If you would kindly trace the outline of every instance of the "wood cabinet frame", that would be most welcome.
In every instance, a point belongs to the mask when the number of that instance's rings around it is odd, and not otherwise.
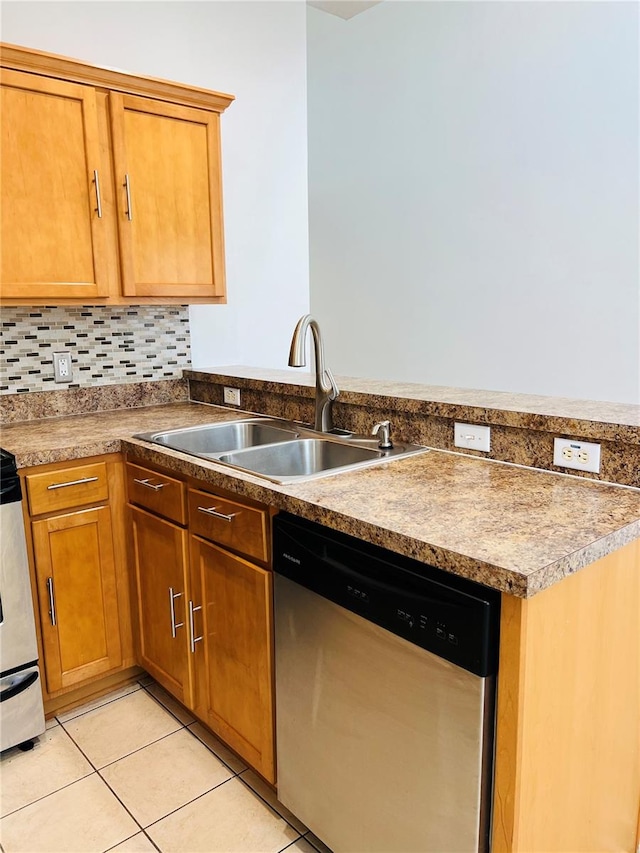
[[[95,165],[87,165],[87,196],[93,198],[93,169],[100,169],[102,215],[99,219],[88,202],[85,229],[89,228],[93,236],[93,281],[6,283],[8,293],[0,297],[5,305],[79,304],[110,305],[137,303],[159,304],[226,303],[219,125],[219,116],[233,100],[233,96],[150,77],[143,77],[89,64],[73,59],[9,44],[0,44],[0,66],[16,79],[25,78],[25,71],[37,85],[47,88],[65,87],[86,99],[89,126],[86,155]],[[131,231],[122,220],[121,182],[120,167],[126,155],[120,117],[127,106],[188,122],[188,115],[207,128],[206,159],[209,187],[207,203],[208,237],[211,271],[207,277],[199,273],[195,282],[179,280],[135,282],[132,263]],[[198,235],[203,235],[201,216],[194,213],[193,221],[198,223]],[[202,266],[201,240],[193,237],[201,255],[198,271]],[[16,241],[20,240],[18,224],[15,229]],[[183,221],[176,211],[176,222]]]
[[[65,675],[59,666],[60,680],[47,687],[43,678],[43,696],[47,715],[69,708],[111,689],[140,672],[136,664],[132,635],[131,580],[128,569],[125,527],[125,502],[124,468],[120,454],[111,454],[104,456],[86,458],[75,462],[55,463],[19,470],[23,494],[23,506],[39,656],[44,666],[48,664],[55,667],[56,649],[51,647],[52,637],[43,637],[42,625],[46,623],[48,615],[42,602],[47,600],[40,588],[43,565],[37,567],[34,540],[42,542],[48,536],[45,528],[81,524],[92,515],[92,510],[105,510],[106,526],[101,523],[99,536],[110,539],[103,547],[113,565],[108,571],[115,580],[115,588],[111,581],[106,582],[109,589],[104,591],[109,603],[106,617],[111,633],[117,632],[118,636],[111,636],[109,640],[111,660],[118,660],[112,667],[108,666],[108,660]],[[50,509],[30,515],[26,481],[29,476],[65,471],[78,467],[85,472],[92,465],[106,468],[108,495],[92,499],[89,491],[86,504],[78,501],[76,506],[59,508],[53,503]]]

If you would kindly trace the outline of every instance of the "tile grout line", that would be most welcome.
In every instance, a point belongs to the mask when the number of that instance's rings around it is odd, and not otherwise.
[[[15,815],[20,811],[96,774],[116,800],[131,818],[138,829],[130,836],[121,840],[111,847],[105,853],[132,838],[140,832],[144,835],[153,847],[161,853],[160,849],[149,835],[147,830],[168,817],[234,779],[240,780],[244,788],[260,800],[273,816],[285,822],[296,834],[296,838],[277,852],[281,853],[294,845],[311,832],[302,833],[291,823],[243,778],[243,774],[252,770],[241,762],[243,769],[239,771],[235,770],[188,726],[202,722],[193,717],[190,723],[185,723],[156,696],[138,681],[136,687],[123,695],[62,721],[56,716],[56,722],[92,769],[81,777],[3,816]],[[177,733],[184,728],[219,761],[231,775],[226,779],[164,815],[145,827],[140,823],[100,772],[128,757]],[[174,720],[179,724],[178,728],[171,732],[110,762],[102,767],[97,767],[66,728],[66,724],[71,723],[86,715],[98,710],[136,693],[141,689]],[[0,843],[0,851],[5,852]],[[307,839],[309,844],[316,849],[312,843]]]
[[[187,725],[183,723],[165,706],[161,703],[159,699],[147,691],[145,687],[141,685],[141,689],[154,700],[157,704],[180,724],[180,728],[137,749],[117,759],[102,767],[97,768],[94,764],[84,752],[65,728],[63,723],[59,723],[67,735],[74,744],[94,769],[94,771],[115,797],[131,817],[140,829],[149,839],[152,844],[158,849],[154,842],[147,834],[146,829],[154,825],[184,807],[194,802],[227,782],[239,777],[231,768],[216,755],[214,751],[209,749],[206,744],[201,741],[194,733],[190,731]],[[112,766],[125,758],[135,754],[153,744],[158,743],[170,737],[179,731],[183,729],[187,731],[213,755],[223,764],[232,775],[227,779],[217,785],[212,786],[211,788],[164,815],[151,823],[146,827],[142,826],[129,809],[122,801],[118,795],[113,789],[106,779],[102,775],[100,771]],[[115,702],[125,698],[130,694],[125,694],[125,696],[117,697],[119,698],[111,701]],[[274,811],[270,805],[263,800],[271,811]],[[102,706],[90,710],[99,710]],[[280,818],[284,820],[282,816],[275,812]],[[246,784],[243,779],[243,783],[246,787]],[[131,691],[131,693],[138,692],[136,691]],[[112,703],[104,703],[108,705]],[[193,722],[196,722],[195,717]],[[257,792],[251,791],[255,794]]]
[[[313,842],[308,836],[312,834],[312,830],[307,830],[307,832],[302,836],[314,849],[320,853],[320,850]]]
[[[216,785],[198,795],[191,800],[173,809],[161,817],[153,821],[145,827],[143,828],[145,832],[152,827],[179,811],[183,808],[196,802],[200,799],[221,787],[229,782],[234,780],[236,777],[232,776],[228,779],[224,780]]]
[[[90,772],[86,773],[73,781],[63,785],[59,788],[33,800],[14,810],[2,816],[1,820],[15,814],[23,809],[28,807],[44,799],[81,781],[98,772],[95,766],[60,723],[61,729],[89,764],[91,768]]]
[[[146,686],[141,685],[141,689],[151,698],[158,704],[184,727],[188,727],[191,723],[185,723],[169,708],[157,697],[153,693],[148,690]],[[196,722],[196,718],[192,717],[192,722]],[[188,713],[185,708],[185,713],[189,714]]]
[[[70,722],[106,706],[114,703],[144,688],[137,682],[138,686],[122,696],[107,700],[103,703],[85,711],[79,711],[79,713],[74,716],[67,719],[63,722]],[[64,725],[59,716],[55,715],[54,718],[58,723],[60,725]],[[60,716],[65,716],[64,712]],[[73,713],[72,711],[67,713]]]
[[[140,829],[140,831],[136,832],[124,839],[111,846],[111,847],[101,853],[109,853],[115,849],[119,846],[134,838],[141,833],[146,837],[150,844],[160,853],[163,853],[146,833],[144,829]]]
[[[245,766],[242,771],[236,771],[219,756],[212,747],[211,747],[194,732],[190,729],[190,725],[184,726],[188,732],[213,755],[233,774],[233,778],[237,778],[249,768]],[[193,722],[202,725],[197,719]]]
[[[296,832],[300,831],[294,826],[258,792],[248,783],[245,779],[241,778],[242,774],[247,771],[252,772],[251,768],[247,768],[237,775],[238,780],[255,795],[261,799],[271,811],[281,819]],[[303,837],[304,833],[299,833],[299,838]],[[306,829],[308,833],[310,830]]]
[[[118,796],[108,783],[102,776],[99,770],[81,748],[65,728],[63,724],[60,724],[67,735],[72,742],[94,769],[96,775],[113,795],[138,827],[142,830],[143,828],[131,812]]]
[[[112,766],[122,760],[136,754],[150,746],[158,743],[178,733],[181,729],[177,729],[151,741],[143,746],[137,748],[100,767],[96,767],[96,771],[99,773],[105,769]],[[182,728],[186,728],[184,725]]]

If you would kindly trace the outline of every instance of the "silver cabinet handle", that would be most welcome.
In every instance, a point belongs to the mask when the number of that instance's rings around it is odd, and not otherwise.
[[[53,490],[71,486],[79,485],[83,484],[97,481],[99,479],[96,475],[95,477],[88,477],[66,482],[60,483],[56,483],[48,485],[47,488],[49,490]]]
[[[123,186],[125,187],[126,193],[127,207],[126,214],[129,221],[133,220],[132,219],[132,209],[131,196],[130,179],[128,174],[125,174],[125,180]]]
[[[96,195],[96,201],[97,205],[96,209],[98,218],[102,218],[102,212],[101,197],[98,170],[93,170]]]
[[[164,483],[157,484],[153,484],[147,479],[140,479],[134,478],[134,482],[138,484],[158,492],[168,484]]]
[[[184,622],[176,623],[175,610],[175,599],[181,597],[182,593],[175,593],[173,589],[170,586],[169,590],[170,606],[170,610],[171,628],[172,638],[176,638],[177,628],[184,626]]]
[[[49,613],[51,624],[54,628],[57,623],[56,617],[55,602],[53,584],[53,577],[48,577],[46,582],[47,586],[49,601]]]
[[[202,610],[202,606],[194,606],[193,601],[189,600],[189,618],[190,640],[190,647],[191,653],[195,653],[195,644],[203,639],[202,635],[195,637],[194,618],[194,613]]]
[[[224,514],[217,511],[215,507],[206,508],[200,506],[196,509],[201,512],[229,522],[231,522],[235,516],[239,514],[239,513]]]

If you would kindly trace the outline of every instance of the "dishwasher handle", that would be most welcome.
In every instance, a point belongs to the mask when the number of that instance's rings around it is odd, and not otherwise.
[[[332,567],[338,576],[352,581],[368,588],[374,593],[380,593],[388,595],[401,595],[406,599],[417,599],[422,604],[429,604],[442,608],[473,608],[474,599],[466,601],[457,597],[454,602],[447,594],[446,587],[440,590],[440,595],[430,594],[423,590],[417,592],[412,590],[410,580],[407,584],[406,572],[401,573],[405,584],[391,583],[378,577],[361,572],[326,554],[323,559],[323,563]]]

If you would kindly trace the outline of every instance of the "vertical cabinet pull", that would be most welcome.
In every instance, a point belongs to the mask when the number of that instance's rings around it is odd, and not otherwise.
[[[55,627],[57,623],[56,617],[55,602],[53,584],[53,577],[48,577],[46,582],[47,586],[49,601],[49,614],[52,627]]]
[[[123,185],[126,191],[126,197],[127,205],[126,214],[129,221],[133,220],[132,219],[132,211],[131,196],[130,179],[128,174],[125,174],[125,179]]]
[[[97,206],[96,209],[98,218],[102,218],[102,211],[101,198],[99,178],[98,171],[94,169],[94,180],[96,196],[96,202]]]
[[[195,637],[194,618],[194,613],[202,610],[202,606],[194,606],[193,601],[189,600],[189,614],[190,646],[191,653],[195,653],[195,644],[203,639],[202,635]]]
[[[176,623],[175,610],[175,599],[182,596],[182,592],[174,592],[173,588],[169,587],[170,609],[171,628],[172,638],[176,638],[176,632],[178,627],[183,627],[184,622]]]

